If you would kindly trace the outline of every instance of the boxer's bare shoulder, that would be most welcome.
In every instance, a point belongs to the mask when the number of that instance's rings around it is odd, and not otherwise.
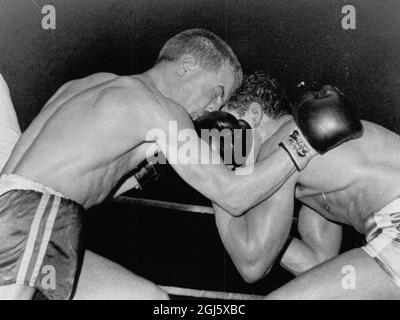
[[[176,121],[184,125],[191,123],[190,119],[186,111],[178,104],[166,97],[150,83],[140,76],[124,76],[113,79],[108,85],[107,88],[103,89],[99,96],[99,100],[105,108],[109,108],[113,105],[113,112],[121,113],[126,121],[133,121],[144,129],[150,129],[156,126],[162,127],[167,124],[170,120]]]
[[[370,213],[379,209],[400,195],[400,156],[398,152],[400,148],[400,136],[376,124],[363,120],[364,133],[360,138],[348,141],[322,155],[315,156],[305,169],[297,173],[294,180],[296,184],[296,198],[303,202],[330,219],[347,223],[351,223],[360,230],[361,220]],[[280,133],[286,130],[278,129],[261,147],[258,159],[263,159],[269,156],[279,145],[282,138]]]
[[[360,181],[364,177],[374,175],[382,178],[393,177],[398,177],[398,172],[400,172],[400,156],[398,152],[400,148],[400,136],[376,124],[365,121],[363,121],[364,132],[363,136],[357,139],[349,141],[341,145],[321,156],[316,157],[305,170],[301,172],[299,180],[306,185],[313,185],[322,181],[329,181],[331,184],[339,182],[343,183],[343,187],[352,184],[348,181]]]
[[[111,73],[107,73],[96,73],[83,78],[75,79],[67,82],[62,85],[53,95],[46,103],[43,108],[44,109],[51,105],[53,105],[55,101],[59,102],[60,99],[66,100],[71,97],[79,93],[102,83],[109,81],[118,77],[117,75]]]

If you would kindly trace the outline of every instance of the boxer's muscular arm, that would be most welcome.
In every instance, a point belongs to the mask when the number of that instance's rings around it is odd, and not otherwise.
[[[233,217],[221,208],[214,204],[214,208],[217,227],[223,243],[226,249],[233,261],[237,269],[245,281],[250,283],[259,280],[268,273],[287,240],[292,223],[293,211],[293,194],[294,186],[293,179],[288,179],[290,180],[269,198],[250,210],[240,217]]]
[[[171,147],[177,141],[177,137],[169,134],[165,145],[159,145],[161,150],[166,156],[169,162],[174,169],[186,182],[212,201],[228,211],[231,215],[238,216],[262,201],[272,194],[291,176],[296,172],[295,166],[285,151],[276,144],[276,148],[264,160],[257,163],[251,171],[242,175],[229,170],[223,164],[218,153],[210,148],[208,144],[199,138],[193,128],[193,123],[186,113],[176,105],[155,113],[159,115],[158,124],[167,131],[169,121],[176,121],[178,129],[177,132],[183,129],[189,129],[191,133],[191,139],[184,142],[178,142],[177,148]],[[190,164],[183,164],[176,160],[176,152],[183,144],[190,145],[190,150],[197,150],[200,145],[200,150],[208,149],[212,154],[211,159],[220,159],[220,164],[210,163],[208,154],[206,159],[202,159],[203,154],[199,154],[194,152],[190,154],[191,159]]]
[[[303,205],[299,212],[298,229],[301,239],[293,238],[282,258],[280,264],[286,269],[295,275],[302,273],[323,262],[338,255],[340,249],[342,234],[342,226],[329,221],[313,210]]]
[[[233,215],[237,216],[257,204],[277,190],[296,170],[292,161],[285,151],[276,144],[276,148],[265,161],[256,164],[251,174],[238,175],[226,168],[217,152],[212,150],[208,143],[200,139],[197,135],[190,117],[183,108],[170,101],[160,101],[160,97],[154,98],[147,88],[143,85],[135,83],[129,88],[120,87],[113,89],[107,89],[107,94],[102,95],[104,100],[117,101],[118,106],[124,106],[124,116],[122,120],[127,130],[127,136],[136,137],[140,131],[143,139],[148,142],[155,141],[173,168],[186,182],[212,201],[216,203]],[[192,150],[209,150],[212,155],[211,159],[218,159],[219,163],[210,163],[208,154],[204,160],[204,154],[196,152],[189,152],[190,160],[185,163],[177,160],[178,152],[183,147]],[[177,136],[184,128],[191,138],[185,137],[179,141]],[[170,123],[176,124],[177,130],[168,131]],[[165,132],[163,141],[155,133]]]

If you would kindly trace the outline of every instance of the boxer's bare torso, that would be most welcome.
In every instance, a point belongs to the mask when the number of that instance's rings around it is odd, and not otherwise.
[[[13,173],[18,174],[53,188],[69,198],[87,207],[91,206],[104,200],[119,180],[145,159],[147,150],[152,143],[144,143],[147,131],[145,117],[151,117],[152,105],[147,103],[149,95],[153,99],[162,99],[160,95],[148,86],[140,77],[120,77],[113,74],[101,73],[67,83],[56,92],[21,137],[2,173]],[[138,99],[131,104],[120,102],[124,97],[110,92],[118,88],[131,90]],[[162,101],[173,105],[172,101]],[[129,107],[129,117],[127,117],[127,107]]]
[[[352,225],[358,232],[365,233],[363,223],[370,214],[377,211],[393,200],[400,196],[400,136],[378,125],[363,120],[364,132],[361,138],[348,141],[322,155],[315,156],[303,171],[297,173],[286,182],[295,185],[295,197],[303,203],[329,220]],[[261,147],[258,159],[262,159],[274,150],[286,134],[283,124]],[[284,123],[291,125],[294,122],[285,120]]]
[[[264,270],[265,266],[270,266],[281,249],[289,231],[293,209],[293,205],[278,202],[281,197],[292,197],[294,189],[296,198],[304,204],[300,209],[298,223],[299,237],[294,237],[290,242],[280,261],[281,265],[297,275],[295,279],[268,295],[266,299],[399,299],[398,288],[381,265],[361,248],[355,248],[346,252],[340,252],[341,246],[342,229],[336,224],[328,221],[339,222],[353,226],[358,232],[367,235],[369,226],[367,218],[400,196],[400,136],[378,125],[363,120],[364,132],[360,138],[348,141],[320,156],[314,157],[303,171],[297,173],[285,184],[275,202],[270,205],[271,215],[275,212],[274,219],[282,223],[281,229],[274,225],[278,231],[268,240],[280,245],[276,248],[265,244],[261,250],[272,253],[263,260],[259,272]],[[351,266],[356,274],[355,286],[349,290],[343,283],[345,266]],[[266,230],[271,233],[273,223],[268,223]],[[271,138],[276,139],[276,132]],[[391,253],[396,254],[395,249]]]
[[[347,142],[321,156],[317,156],[311,161],[306,169],[300,173],[296,188],[296,198],[328,219],[352,225],[358,232],[365,233],[363,223],[370,214],[377,211],[396,198],[400,196],[400,137],[394,133],[380,126],[363,120],[364,133],[361,138]]]

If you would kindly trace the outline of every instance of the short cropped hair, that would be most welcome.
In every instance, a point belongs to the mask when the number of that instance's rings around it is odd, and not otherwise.
[[[195,28],[183,31],[174,36],[167,41],[162,48],[156,61],[157,64],[163,61],[174,61],[180,58],[184,54],[192,54],[197,60],[202,68],[209,71],[217,71],[224,63],[228,63],[232,68],[234,73],[237,86],[241,84],[243,75],[241,66],[235,54],[228,44],[212,32],[202,29]]]
[[[284,115],[291,114],[292,106],[285,92],[278,84],[276,80],[263,71],[260,70],[248,75],[245,75],[241,86],[225,105],[227,109],[236,111],[240,116],[244,116],[252,102],[256,102],[260,104],[264,113],[269,117],[275,120],[277,120]]]

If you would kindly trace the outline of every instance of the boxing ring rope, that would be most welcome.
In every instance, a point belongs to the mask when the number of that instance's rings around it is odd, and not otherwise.
[[[181,212],[188,212],[204,214],[214,214],[213,207],[187,204],[186,204],[150,199],[129,197],[125,196],[120,196],[111,200],[111,202],[153,208],[158,208],[178,211]],[[170,286],[160,286],[168,295],[188,296],[198,298],[216,299],[225,300],[258,300],[262,299],[262,296],[228,292],[203,290]]]
[[[253,295],[237,293],[234,293],[218,291],[200,290],[196,289],[184,288],[168,286],[160,286],[164,291],[170,295],[189,296],[199,298],[219,299],[222,300],[261,300],[264,296],[257,295]]]
[[[150,199],[140,198],[136,198],[124,196],[119,196],[110,201],[125,204],[129,204],[139,206],[148,207],[159,208],[178,211],[183,212],[188,212],[206,214],[214,214],[213,208],[208,206],[203,206],[187,204],[177,203]]]

